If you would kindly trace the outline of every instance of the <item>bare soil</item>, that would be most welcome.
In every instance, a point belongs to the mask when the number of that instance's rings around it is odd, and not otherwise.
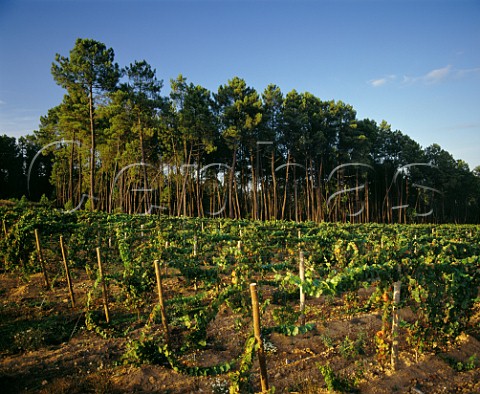
[[[83,271],[77,271],[73,276],[77,306],[72,308],[65,283],[58,278],[52,290],[46,291],[42,285],[42,277],[38,274],[25,279],[13,274],[0,274],[0,393],[220,393],[218,386],[227,387],[229,380],[228,374],[211,377],[193,377],[175,372],[167,365],[144,365],[137,367],[123,364],[122,359],[129,336],[136,336],[148,316],[148,306],[141,314],[142,321],[127,334],[105,339],[96,333],[85,329],[84,310],[86,292],[92,282]],[[324,299],[307,299],[306,322],[315,324],[315,330],[294,336],[273,333],[267,339],[273,349],[266,354],[270,386],[275,387],[275,393],[326,393],[327,386],[318,366],[329,364],[337,377],[362,393],[480,393],[480,367],[459,372],[451,366],[456,362],[466,365],[474,354],[480,357],[479,326],[479,313],[474,319],[471,332],[463,334],[454,345],[438,353],[415,354],[400,337],[400,360],[396,371],[381,365],[376,352],[374,339],[382,324],[380,311],[364,314],[346,314],[344,298]],[[224,304],[208,328],[208,343],[205,349],[186,356],[181,361],[189,365],[208,366],[232,360],[240,355],[250,328],[246,325],[239,329],[242,319]],[[191,294],[193,289],[182,286],[174,276],[165,279],[165,295],[167,299],[180,293]],[[255,361],[250,378],[252,391],[260,392],[259,368]],[[262,323],[266,327],[275,324],[267,312]],[[361,290],[358,295],[360,300],[367,298],[372,290]],[[264,287],[263,299],[272,295],[274,289]],[[111,311],[112,316],[122,313],[113,304]],[[112,299],[115,299],[115,289],[110,289]],[[411,311],[400,311],[407,318]],[[99,315],[103,310],[98,302]]]

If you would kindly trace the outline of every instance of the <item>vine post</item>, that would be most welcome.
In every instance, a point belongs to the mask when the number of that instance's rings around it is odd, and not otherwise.
[[[108,297],[106,284],[104,278],[101,259],[101,252],[100,247],[97,247],[96,250],[99,270],[99,274],[100,280],[102,284],[103,299],[106,322],[109,323],[110,321],[109,312],[108,301]]]
[[[250,288],[252,303],[253,320],[255,341],[256,340],[258,348],[258,356],[260,368],[260,372],[261,384],[262,392],[266,392],[269,390],[267,369],[265,351],[263,341],[261,335],[260,317],[259,310],[259,304],[257,290],[257,283],[251,283]]]
[[[162,320],[162,324],[165,332],[165,340],[168,346],[170,342],[169,337],[169,331],[165,308],[164,304],[163,293],[162,282],[159,265],[159,261],[155,259],[154,264],[154,266],[156,275],[158,295],[159,299],[159,306]]]
[[[198,253],[198,239],[197,235],[194,236],[193,251],[193,256],[196,257]]]
[[[50,287],[45,265],[44,263],[43,252],[41,247],[38,229],[34,230],[36,241],[36,246],[39,258],[39,260],[44,280],[45,287],[48,289]]]
[[[393,301],[392,320],[392,343],[391,362],[391,366],[393,370],[397,370],[398,358],[398,314],[398,307],[400,303],[401,280],[394,283]]]
[[[6,227],[5,220],[2,220],[2,227],[3,231],[2,236],[3,237],[6,239],[8,235]],[[4,257],[4,263],[6,267],[7,265],[7,261],[5,255]]]
[[[75,300],[71,278],[71,277],[67,261],[67,257],[64,242],[62,234],[60,237],[60,245],[65,271],[66,278],[70,296],[72,307],[75,307]]]
[[[164,275],[167,276],[168,270],[168,265],[165,261],[164,263]],[[169,248],[170,246],[170,245],[169,241],[165,241],[165,250]]]
[[[300,284],[300,322],[301,326],[305,326],[305,294],[303,289],[303,285],[305,280],[305,267],[304,254],[302,250],[300,250],[299,255],[299,275],[301,283]]]

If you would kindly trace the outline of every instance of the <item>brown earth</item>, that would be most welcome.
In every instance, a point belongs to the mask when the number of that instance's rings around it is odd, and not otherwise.
[[[174,372],[170,367],[161,365],[143,365],[139,367],[123,364],[121,360],[128,338],[134,337],[145,323],[145,318],[123,335],[105,339],[94,332],[85,330],[84,310],[86,290],[93,284],[83,271],[74,273],[74,287],[78,305],[72,309],[65,284],[59,278],[50,292],[43,289],[41,275],[34,275],[26,280],[15,274],[0,274],[0,393],[222,393],[219,387],[228,387],[229,374],[212,377],[194,377]],[[473,331],[462,335],[454,345],[442,352],[416,355],[400,337],[400,361],[396,371],[381,365],[376,352],[374,339],[382,324],[380,312],[365,314],[345,314],[346,304],[344,298],[324,299],[307,299],[306,321],[316,325],[315,330],[295,336],[272,333],[267,339],[272,350],[267,353],[267,365],[270,385],[275,387],[275,393],[327,393],[326,384],[318,366],[329,364],[334,373],[362,393],[480,393],[480,366],[460,373],[450,366],[457,361],[465,366],[474,355],[480,356],[480,343],[478,339],[479,313],[472,323]],[[236,314],[223,304],[219,312],[208,328],[208,342],[205,349],[182,357],[182,362],[189,365],[206,366],[227,362],[239,356],[250,330],[247,319]],[[166,299],[180,293],[191,294],[193,289],[180,286],[178,278],[167,277],[164,284]],[[250,378],[252,391],[260,391],[259,366],[255,361]],[[265,327],[275,325],[270,314],[265,312],[261,322]],[[373,289],[358,291],[359,300],[368,298]],[[122,313],[114,304],[110,312],[113,317]],[[274,291],[266,286],[263,290],[265,300]],[[406,319],[412,313],[405,309],[403,314]],[[140,316],[148,316],[148,305]],[[115,300],[115,289],[111,289],[111,298]],[[99,315],[102,306],[98,303]]]

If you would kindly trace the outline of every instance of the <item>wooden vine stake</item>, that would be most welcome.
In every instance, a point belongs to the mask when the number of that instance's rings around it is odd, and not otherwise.
[[[39,234],[37,229],[34,230],[36,241],[36,246],[39,258],[39,260],[44,280],[45,287],[48,289],[50,287],[48,278],[45,265],[44,262],[43,253],[40,242]]]
[[[66,278],[70,296],[72,307],[75,307],[75,299],[73,289],[70,272],[69,269],[67,261],[67,257],[65,248],[64,243],[63,236],[60,236],[60,246],[62,254],[64,265]]]
[[[169,332],[168,323],[166,315],[166,312],[164,304],[163,295],[162,281],[160,271],[159,264],[158,260],[155,260],[154,263],[155,270],[157,283],[157,287],[159,300],[159,304],[162,321],[162,323],[165,333],[165,339],[167,346],[170,342],[169,337]]]
[[[397,369],[398,359],[398,306],[400,302],[401,280],[394,283],[393,303],[392,320],[392,342],[391,363],[392,369],[395,370]]]
[[[5,221],[3,219],[2,221],[3,237],[6,239],[8,236],[6,225]],[[6,267],[8,263],[7,262],[6,256],[4,256],[4,263]]]
[[[99,271],[100,280],[102,284],[103,299],[106,322],[109,323],[110,321],[109,315],[108,300],[107,288],[105,283],[102,266],[101,257],[101,253],[100,246],[96,248]]]
[[[250,288],[252,303],[253,318],[254,330],[254,334],[258,347],[258,357],[260,368],[260,372],[261,384],[262,392],[266,392],[269,390],[267,368],[266,363],[266,359],[263,341],[261,335],[260,319],[259,310],[259,304],[257,292],[257,283],[251,283]]]
[[[168,272],[168,265],[165,261],[164,263],[164,275],[167,276]],[[171,246],[170,245],[169,241],[165,241],[165,249],[167,249]]]
[[[303,288],[303,284],[305,280],[305,268],[304,255],[303,251],[299,251],[299,275],[301,283],[300,290],[300,301],[299,299],[300,305],[300,322],[301,326],[305,326],[305,294]]]

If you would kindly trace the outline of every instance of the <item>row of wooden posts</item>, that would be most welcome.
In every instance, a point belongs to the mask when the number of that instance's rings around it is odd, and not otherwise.
[[[268,391],[268,380],[265,351],[263,342],[261,336],[261,331],[259,305],[256,283],[251,283],[250,288],[252,304],[254,334],[257,344],[260,369],[260,374],[262,391]],[[165,336],[166,343],[170,344],[169,328],[163,294],[163,290],[162,279],[158,260],[154,260],[154,267],[156,276],[160,313]],[[107,287],[104,279],[101,256],[101,251],[98,246],[96,250],[100,281],[102,286],[103,301],[106,323],[110,322]],[[67,283],[69,291],[72,307],[75,307],[75,299],[70,272],[67,261],[67,257],[63,237],[64,236],[60,236],[60,245]],[[39,230],[35,229],[36,246],[45,286],[47,289],[50,287],[38,231]]]
[[[72,306],[75,307],[75,296],[70,271],[67,260],[67,255],[65,246],[63,236],[60,236],[59,239],[66,279]],[[96,249],[100,280],[102,284],[102,287],[104,303],[105,315],[107,323],[110,321],[109,316],[107,291],[106,284],[104,280],[102,263],[101,258],[101,251],[98,246]],[[41,245],[39,234],[37,228],[35,230],[36,247],[43,278],[45,287],[49,289],[50,287],[48,275],[46,269],[42,246]]]
[[[257,283],[251,283],[250,288],[252,304],[254,332],[255,338],[257,342],[258,356],[260,366],[260,370],[262,391],[268,391],[268,381],[265,352],[261,334],[259,307],[257,292]],[[394,370],[397,368],[398,360],[398,306],[400,302],[400,294],[401,282],[399,281],[394,283],[393,305],[391,365]],[[154,266],[156,277],[160,312],[164,331],[166,343],[170,344],[169,330],[163,295],[162,279],[158,260],[154,260]],[[102,287],[103,301],[106,322],[110,323],[107,287],[104,279],[101,255],[101,250],[98,246],[96,250],[100,281]],[[63,236],[60,236],[60,245],[71,302],[73,308],[75,305],[75,297],[70,272],[67,261],[67,256],[64,243]],[[35,231],[36,245],[40,264],[46,288],[50,287],[39,236],[37,228]],[[300,324],[305,326],[305,294],[302,286],[300,286],[300,298],[299,302],[300,316]],[[303,251],[299,251],[299,277],[302,284],[305,280],[305,260]],[[197,255],[197,247],[198,243],[195,236],[194,245],[194,255]],[[241,250],[241,241],[238,241],[237,247]]]

